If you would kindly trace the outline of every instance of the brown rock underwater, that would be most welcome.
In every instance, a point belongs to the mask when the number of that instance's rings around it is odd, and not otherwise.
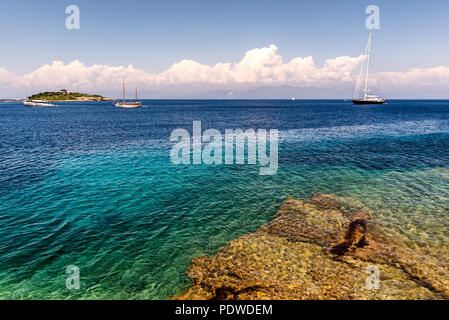
[[[214,257],[200,256],[192,260],[187,274],[194,284],[174,299],[285,299],[449,299],[449,250],[443,246],[429,245],[419,246],[398,235],[387,232],[376,222],[371,211],[359,205],[329,195],[319,194],[308,200],[289,199],[285,201],[273,219],[256,231],[242,236],[232,241],[221,249]],[[376,266],[380,274],[379,289],[367,289],[366,281],[371,275],[370,266]]]

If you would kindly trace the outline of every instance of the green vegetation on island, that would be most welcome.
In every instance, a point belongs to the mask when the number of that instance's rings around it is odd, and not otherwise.
[[[74,92],[70,92],[66,89],[62,89],[57,92],[44,92],[32,95],[27,98],[30,100],[36,100],[59,101],[109,101],[111,100],[100,95],[93,94],[89,94]]]

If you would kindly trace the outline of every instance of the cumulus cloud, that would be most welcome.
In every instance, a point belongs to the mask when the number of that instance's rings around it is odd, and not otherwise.
[[[312,57],[297,57],[288,62],[284,62],[275,44],[268,47],[249,50],[239,62],[218,63],[214,66],[204,65],[192,60],[183,60],[174,64],[167,70],[158,74],[151,74],[141,69],[137,69],[130,65],[126,67],[121,66],[95,65],[88,66],[77,60],[65,64],[61,61],[54,61],[50,64],[46,64],[30,73],[20,77],[12,74],[4,69],[0,69],[0,81],[8,83],[12,86],[44,89],[73,88],[88,90],[104,90],[116,87],[124,76],[130,84],[139,85],[139,87],[148,87],[187,84],[203,84],[222,85],[245,84],[277,84],[318,85],[328,83],[348,82],[353,81],[352,74],[361,62],[362,57],[341,57],[327,60],[322,68],[317,67]]]
[[[49,89],[62,88],[80,88],[86,90],[108,89],[113,85],[121,82],[123,76],[130,79],[134,82],[143,84],[147,81],[151,79],[151,75],[142,70],[137,69],[130,65],[127,67],[118,66],[96,65],[88,66],[77,60],[66,64],[61,61],[54,61],[49,65],[44,65],[36,70],[20,78],[18,85],[30,87],[49,88]]]
[[[362,60],[363,56],[353,58],[345,56],[327,60],[322,68],[318,68],[315,64],[311,56],[305,58],[297,57],[288,62],[284,63],[282,56],[278,53],[278,49],[274,44],[268,47],[253,49],[247,52],[241,61],[234,63],[218,63],[214,66],[201,65],[197,62],[190,60],[184,60],[175,64],[168,70],[156,76],[156,83],[161,84],[198,83],[223,84],[283,84],[287,83],[301,85],[318,85],[333,82],[347,82],[353,81],[352,75],[354,70],[358,67]]]
[[[0,66],[0,83],[3,88],[27,89],[31,91],[54,90],[65,88],[72,90],[95,91],[106,91],[120,87],[122,76],[126,78],[129,85],[138,87],[142,90],[150,90],[177,85],[211,85],[216,87],[233,88],[242,85],[250,86],[265,85],[279,85],[286,84],[300,86],[310,86],[331,88],[343,85],[350,86],[356,79],[363,56],[354,57],[344,56],[326,60],[322,66],[316,66],[312,56],[295,58],[285,62],[274,44],[266,47],[249,50],[240,61],[220,63],[210,66],[191,60],[183,60],[174,64],[167,70],[158,74],[152,74],[132,66],[111,66],[98,64],[87,66],[80,61],[76,60],[66,64],[61,61],[54,61],[50,64],[46,64],[31,72],[22,76],[15,75]],[[433,86],[449,84],[449,67],[442,66],[433,68],[416,68],[406,72],[385,72],[378,74],[378,79],[390,86],[406,86],[412,84]]]
[[[379,73],[378,76],[379,80],[391,85],[396,86],[413,86],[418,85],[423,87],[428,86],[442,85],[443,86],[449,86],[449,67],[443,66],[437,66],[439,67],[427,68],[414,68],[406,72],[387,72]]]
[[[0,85],[7,87],[12,85],[15,83],[20,81],[19,77],[9,72],[4,68],[0,67]]]

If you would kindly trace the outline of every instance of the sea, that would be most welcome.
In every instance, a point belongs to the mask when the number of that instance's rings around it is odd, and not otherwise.
[[[117,109],[109,102],[60,102],[57,107],[31,108],[19,103],[0,103],[0,299],[168,299],[191,285],[186,273],[192,259],[200,255],[213,255],[231,240],[257,229],[272,218],[286,198],[308,199],[318,192],[352,199],[373,211],[376,221],[392,232],[398,233],[417,244],[449,245],[449,100],[391,100],[385,105],[355,106],[348,100],[144,100],[144,109]],[[184,129],[191,133],[194,121],[201,121],[203,131],[212,128],[224,133],[226,129],[278,130],[278,169],[275,175],[260,175],[260,164],[173,164],[170,153],[175,143],[169,140],[174,129]],[[75,267],[79,271],[80,289],[68,286]]]

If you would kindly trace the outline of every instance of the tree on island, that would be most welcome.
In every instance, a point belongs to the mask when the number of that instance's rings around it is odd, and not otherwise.
[[[61,89],[56,92],[48,92],[48,91],[33,95],[27,98],[30,100],[35,100],[64,101],[70,101],[68,100],[79,101],[79,100],[86,101],[90,100],[93,101],[107,101],[110,100],[100,95],[94,94],[90,94],[74,92],[70,92],[66,89]]]

